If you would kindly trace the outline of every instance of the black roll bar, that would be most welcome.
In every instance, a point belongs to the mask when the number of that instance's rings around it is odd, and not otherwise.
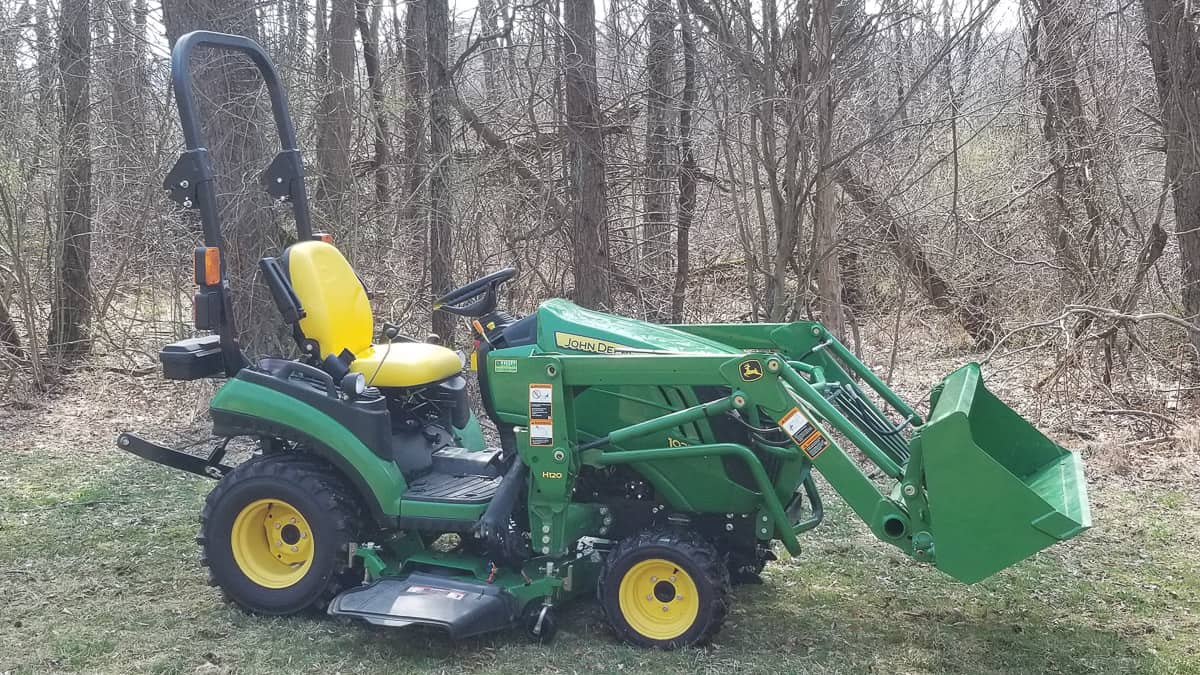
[[[190,63],[192,52],[198,47],[203,47],[239,52],[249,57],[257,67],[267,87],[281,150],[262,175],[267,191],[273,196],[292,203],[299,241],[312,239],[312,230],[304,179],[304,174],[293,123],[289,114],[287,97],[276,69],[270,58],[260,45],[247,37],[206,31],[192,31],[180,37],[172,50],[171,61],[172,81],[186,149],[164,183],[172,198],[186,207],[199,209],[206,246],[220,247],[222,242],[219,215],[216,204],[211,163],[202,137]]]

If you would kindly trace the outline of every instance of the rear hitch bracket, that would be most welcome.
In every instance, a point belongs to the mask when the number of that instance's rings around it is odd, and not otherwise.
[[[117,446],[121,449],[153,462],[201,476],[219,480],[234,468],[221,463],[226,451],[227,439],[216,446],[207,458],[197,456],[149,441],[131,433],[122,433],[117,440]]]

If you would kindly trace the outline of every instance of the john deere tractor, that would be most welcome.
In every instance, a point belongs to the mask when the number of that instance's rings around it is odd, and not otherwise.
[[[558,607],[580,596],[595,596],[617,636],[636,645],[670,648],[706,642],[720,629],[731,603],[731,581],[754,579],[780,549],[798,555],[801,535],[823,522],[817,472],[879,539],[965,583],[978,581],[1091,526],[1080,459],[1049,440],[985,389],[976,363],[957,369],[933,390],[923,419],[819,323],[659,325],[586,310],[559,298],[520,318],[500,307],[501,289],[517,273],[503,269],[445,294],[435,308],[462,317],[472,326],[480,401],[500,447],[488,447],[468,397],[466,360],[446,347],[405,337],[391,324],[376,322],[364,285],[340,251],[310,226],[301,160],[278,73],[261,47],[242,37],[197,31],[180,38],[172,53],[173,82],[187,147],[164,184],[175,201],[199,212],[205,244],[195,252],[195,337],[164,346],[160,357],[168,379],[224,378],[210,405],[216,447],[199,457],[123,433],[118,447],[153,461],[217,480],[200,516],[202,563],[228,599],[255,614],[288,615],[311,607],[385,626],[434,625],[460,638],[519,625],[541,641],[553,635]],[[234,324],[212,170],[199,128],[188,61],[196,48],[231,50],[250,56],[265,78],[282,149],[262,175],[267,191],[293,208],[298,241],[260,264],[263,278],[303,357],[247,359]],[[254,456],[236,466],[224,464],[226,444],[235,437],[253,442]]]

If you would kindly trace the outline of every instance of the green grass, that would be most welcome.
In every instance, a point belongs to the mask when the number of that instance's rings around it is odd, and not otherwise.
[[[807,536],[804,554],[769,566],[764,586],[737,587],[730,619],[712,647],[667,653],[634,649],[615,642],[594,602],[580,602],[563,609],[558,641],[546,647],[530,644],[518,630],[453,644],[437,631],[422,629],[383,630],[316,615],[278,619],[252,617],[225,605],[205,580],[194,541],[201,502],[213,483],[130,458],[99,442],[58,447],[42,440],[13,448],[7,441],[0,457],[0,672],[39,673],[48,671],[189,673],[626,672],[685,673],[776,672],[798,673],[925,672],[952,673],[1109,672],[1200,673],[1200,508],[1194,491],[1178,486],[1137,486],[1136,491],[1104,480],[1092,486],[1095,529],[975,586],[963,586],[877,542],[838,500],[830,496],[828,523]],[[109,437],[104,429],[88,434],[95,440]]]

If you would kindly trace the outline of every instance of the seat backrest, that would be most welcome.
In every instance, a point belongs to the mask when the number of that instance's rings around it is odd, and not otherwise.
[[[345,349],[357,355],[371,345],[373,336],[373,318],[366,290],[346,259],[333,245],[320,241],[305,241],[294,244],[284,251],[281,259],[285,272],[306,315],[299,322],[299,327],[305,338],[315,340],[319,346],[321,359],[331,354],[339,355]]]

